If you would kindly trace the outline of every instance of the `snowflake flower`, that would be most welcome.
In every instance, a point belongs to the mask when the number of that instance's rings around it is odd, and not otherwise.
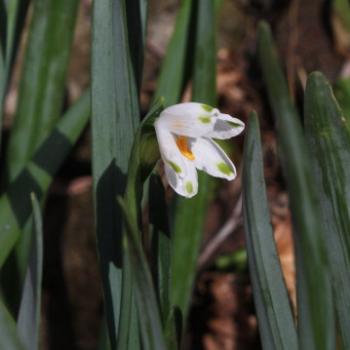
[[[229,115],[220,113],[218,109],[205,104],[191,102],[173,105],[163,110],[159,117],[154,124],[161,155],[165,168],[165,173],[169,184],[178,194],[188,198],[193,197],[198,191],[198,186],[197,169],[205,172],[212,176],[232,180],[236,177],[236,170],[233,163],[222,149],[213,139],[228,139],[238,135],[244,130],[244,123],[240,120]]]

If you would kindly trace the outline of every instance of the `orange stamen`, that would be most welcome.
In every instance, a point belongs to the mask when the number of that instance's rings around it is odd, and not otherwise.
[[[188,138],[184,136],[178,136],[176,140],[176,143],[180,151],[186,158],[190,160],[194,160],[195,158],[194,154],[193,154],[189,148],[188,142]]]

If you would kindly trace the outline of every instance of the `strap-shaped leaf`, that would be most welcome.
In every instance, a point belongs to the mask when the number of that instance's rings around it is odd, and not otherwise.
[[[150,179],[149,188],[149,218],[152,230],[152,251],[154,255],[152,261],[154,270],[153,270],[155,285],[157,286],[159,305],[160,303],[163,325],[165,324],[170,313],[170,302],[169,298],[170,294],[170,281],[171,279],[170,272],[171,239],[169,230],[168,215],[166,208],[165,195],[163,186],[159,177],[153,174]]]
[[[119,327],[121,305],[124,309],[125,302],[121,303],[122,285],[122,226],[121,213],[116,201],[116,197],[123,194],[125,190],[128,162],[135,132],[139,123],[138,82],[140,78],[138,74],[140,61],[131,50],[131,41],[133,29],[137,28],[138,33],[141,27],[139,23],[140,16],[134,12],[135,1],[115,0],[94,1],[93,12],[92,63],[92,133],[93,173],[98,250],[100,262],[105,301],[105,308],[111,347],[115,349],[117,342],[117,331]],[[122,349],[128,349],[124,342],[138,337],[138,335],[129,336],[129,319],[130,309],[125,311],[127,326],[123,325],[118,332],[118,346]],[[132,15],[133,20],[127,18],[127,14]]]
[[[29,30],[28,43],[26,50],[19,92],[18,104],[7,152],[7,173],[9,181],[13,180],[19,173],[29,160],[40,143],[49,135],[62,112],[66,72],[68,66],[76,16],[79,0],[34,0],[33,15]]]
[[[40,205],[34,193],[32,193],[31,198],[33,210],[33,227],[32,244],[29,257],[26,276],[24,284],[22,297],[18,317],[17,326],[20,337],[27,350],[36,350],[39,346],[40,327],[41,305],[41,289],[42,279],[43,257],[43,240],[42,221]]]
[[[345,78],[337,81],[333,88],[335,96],[340,106],[344,116],[346,119],[350,120],[350,80],[349,78]]]
[[[160,315],[150,271],[148,265],[148,263],[143,251],[138,230],[138,226],[131,213],[128,204],[119,196],[118,201],[120,206],[121,206],[126,226],[127,245],[126,247],[130,261],[130,273],[134,276],[135,286],[135,293],[142,337],[142,348],[148,350],[165,350],[165,345],[162,330]]]
[[[141,328],[142,344],[145,348],[152,350],[155,343],[158,347],[158,341],[155,337],[156,333],[149,329],[147,317],[159,317],[158,305],[154,310],[158,316],[146,315],[150,310],[144,310],[145,306],[139,301],[149,297],[148,293],[155,294],[153,283],[149,288],[153,289],[148,292],[141,288],[140,281],[135,281],[135,270],[140,265],[135,265],[136,259],[134,255],[136,249],[142,249],[141,235],[137,234],[132,238],[132,242],[129,242],[130,226],[130,224],[137,228],[136,233],[140,230],[139,224],[141,221],[141,204],[143,185],[146,180],[151,173],[160,156],[158,145],[153,124],[163,108],[163,99],[159,99],[150,110],[138,129],[135,138],[131,153],[125,195],[125,204],[122,204],[127,212],[126,224],[127,227],[123,235],[124,248],[123,255],[123,272],[122,303],[120,323],[119,327],[122,331],[118,339],[118,349],[122,345],[124,350],[127,346],[131,349],[136,349],[141,346],[138,342],[138,330],[131,318],[136,309],[133,300],[133,295],[136,290],[137,307],[139,318],[139,324]],[[132,329],[122,329],[126,327],[135,327]],[[145,270],[149,270],[148,266],[145,266]],[[136,244],[140,248],[135,248]],[[143,272],[147,274],[150,272]]]
[[[90,91],[87,91],[68,111],[57,124],[57,126],[49,136],[38,148],[32,159],[11,184],[5,194],[0,197],[0,262],[0,269],[3,265],[5,260],[8,256],[21,233],[22,229],[27,222],[32,212],[32,208],[30,200],[30,193],[34,192],[38,199],[42,199],[48,189],[54,175],[75,143],[88,121],[90,114]],[[54,152],[55,157],[51,157]]]
[[[287,182],[293,221],[297,262],[298,321],[299,340],[301,349],[334,349],[334,320],[329,270],[325,248],[323,230],[314,180],[311,171],[309,154],[297,111],[290,99],[286,81],[278,61],[276,50],[273,44],[271,33],[267,24],[263,23],[259,25],[258,46],[259,60],[273,113],[275,117],[281,161]]]
[[[183,0],[179,12],[177,16],[175,29],[167,48],[166,56],[162,64],[161,73],[158,80],[157,86],[157,90],[155,94],[155,98],[162,96],[165,98],[165,104],[170,105],[178,103],[182,93],[186,78],[184,73],[188,70],[190,62],[189,58],[190,56],[191,50],[188,45],[191,40],[190,33],[194,31],[193,24],[193,13],[194,15],[193,5],[194,1],[190,0]]]
[[[249,124],[244,147],[243,190],[243,205],[246,246],[249,262],[249,270],[252,281],[254,297],[257,312],[261,341],[264,349],[289,350],[298,350],[298,341],[287,290],[285,284],[270,222],[269,210],[266,193],[263,169],[263,162],[258,118],[256,114],[252,113],[249,118]]]
[[[7,184],[11,183],[30,160],[38,146],[51,132],[62,113],[66,72],[68,66],[76,16],[79,0],[34,0],[32,15],[20,84],[17,108],[11,132],[7,150],[6,167],[2,168],[6,173]],[[12,296],[12,308],[17,310],[20,297],[20,289],[23,283],[30,246],[29,233],[30,225],[22,228],[24,233],[20,238],[11,258],[17,262],[10,267],[5,266],[4,276],[11,274],[12,278],[6,280],[5,287],[6,294]],[[14,1],[10,1],[8,8],[13,17],[12,22],[16,21],[17,11],[23,5]],[[9,44],[16,39],[14,33],[8,39]],[[11,61],[12,57],[7,57],[7,61]],[[21,17],[20,22],[25,20]]]
[[[305,95],[305,123],[307,140],[311,150],[313,163],[313,177],[318,189],[318,194],[321,205],[322,215],[321,219],[326,232],[326,246],[330,263],[335,304],[338,316],[339,327],[345,348],[350,348],[350,220],[350,119],[345,118],[334,96],[330,85],[321,73],[312,73],[308,80]]]
[[[15,58],[20,41],[20,35],[24,26],[27,11],[30,0],[16,0],[8,1],[0,0],[0,131],[2,128],[2,116],[4,108],[3,104],[12,70],[14,58]],[[1,140],[1,133],[0,135],[0,142]]]
[[[197,195],[190,199],[186,199],[177,197],[176,202],[174,220],[174,229],[172,251],[172,269],[171,302],[173,307],[176,308],[178,313],[182,319],[182,325],[185,326],[190,301],[192,294],[193,286],[196,273],[198,255],[204,227],[204,219],[206,216],[209,194],[208,188],[210,183],[209,178],[206,174],[202,173],[198,175],[199,185],[199,190]],[[196,27],[197,34],[195,42],[194,53],[195,60],[194,67],[193,94],[192,99],[197,102],[202,102],[211,105],[216,105],[216,85],[215,81],[216,71],[215,56],[216,58],[215,33],[215,19],[214,2],[210,0],[202,0],[196,3],[197,20]]]
[[[0,348],[8,350],[27,350],[23,345],[20,340],[17,331],[16,324],[14,320],[2,302],[0,300]]]
[[[136,133],[130,157],[127,181],[125,196],[128,207],[128,211],[134,221],[133,222],[139,223],[142,221],[141,216],[141,204],[143,185],[153,169],[155,164],[160,157],[158,145],[153,124],[163,108],[163,99],[158,99],[140,125]],[[124,249],[123,254],[124,263],[123,272],[122,301],[121,318],[119,327],[121,330],[118,340],[118,346],[124,348],[128,345],[131,350],[141,345],[131,343],[137,341],[139,332],[134,320],[129,318],[136,309],[132,297],[134,290],[132,268],[130,264],[130,257],[127,250]],[[130,336],[133,331],[135,336]],[[124,242],[126,237],[123,237]]]

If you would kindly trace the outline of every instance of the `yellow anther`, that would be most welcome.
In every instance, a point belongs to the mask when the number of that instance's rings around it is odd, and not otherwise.
[[[193,154],[189,148],[188,142],[188,138],[184,136],[178,136],[176,140],[176,143],[180,151],[183,155],[185,157],[190,160],[194,160],[195,158],[194,154]]]

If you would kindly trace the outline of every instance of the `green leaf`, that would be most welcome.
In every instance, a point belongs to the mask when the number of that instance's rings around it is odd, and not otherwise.
[[[143,348],[147,350],[164,350],[165,346],[162,331],[160,316],[151,276],[147,260],[145,256],[141,245],[137,222],[129,210],[128,204],[120,197],[117,198],[123,214],[126,226],[127,247],[126,247],[130,261],[131,272],[134,277],[135,285],[135,292],[141,331]]]
[[[3,0],[0,0],[0,132],[2,129],[2,117],[4,106],[3,107],[7,82],[6,61],[6,46],[7,14],[6,8]],[[0,134],[0,144],[1,142],[2,131]]]
[[[34,193],[31,193],[31,199],[33,208],[34,228],[33,226],[34,232],[32,239],[32,243],[23,290],[17,325],[18,331],[23,343],[27,349],[38,349],[39,345],[41,306],[41,289],[42,279],[43,257],[43,240],[42,221],[40,209],[40,205]]]
[[[57,124],[57,126],[47,138],[41,144],[36,151],[32,159],[11,184],[5,194],[0,197],[0,211],[2,214],[0,217],[0,268],[1,268],[21,233],[21,230],[27,222],[32,212],[30,200],[30,193],[34,192],[39,200],[43,198],[48,189],[54,175],[75,143],[88,121],[90,114],[90,91],[88,91],[73,105]],[[51,156],[55,153],[55,157]]]
[[[133,68],[133,73],[135,77],[137,83],[138,91],[140,91],[140,87],[142,80],[142,75],[144,55],[144,49],[146,37],[147,11],[148,4],[148,0],[127,0],[125,4],[126,17],[127,23],[127,28],[129,32],[129,41],[130,58],[132,62]]]
[[[16,55],[18,47],[20,43],[20,35],[25,23],[26,15],[30,0],[17,0],[7,1],[6,5],[2,0],[0,2],[0,131],[2,124],[2,116],[4,109],[4,101],[7,89],[13,66],[14,59]],[[1,141],[1,133],[0,135],[0,143]]]
[[[7,310],[1,300],[0,303],[0,349],[13,350],[25,350],[25,348],[21,342],[18,336],[15,322],[10,314]]]
[[[340,109],[329,84],[321,73],[314,73],[309,76],[305,93],[305,118],[306,134],[313,158],[313,178],[318,189],[318,194],[321,205],[322,215],[321,220],[326,232],[326,244],[330,265],[335,304],[338,316],[338,323],[345,348],[350,348],[350,317],[349,313],[350,307],[350,175],[350,119],[346,119]]]
[[[334,349],[334,319],[329,271],[324,243],[324,235],[314,181],[310,166],[310,159],[297,111],[291,101],[285,79],[279,64],[268,24],[263,23],[259,25],[258,44],[259,61],[268,93],[271,106],[275,117],[282,165],[287,182],[292,213],[297,261],[298,325],[299,339],[301,349]]]
[[[4,0],[0,0],[0,52],[1,62],[3,65],[5,61],[6,49],[6,42],[7,22],[7,9]]]
[[[199,183],[199,192],[195,197],[188,199],[177,197],[176,200],[174,222],[174,229],[172,251],[172,273],[171,296],[171,303],[176,312],[182,320],[182,325],[185,326],[196,273],[198,255],[204,228],[204,219],[206,215],[209,197],[209,178],[205,173],[200,173],[198,177]],[[192,99],[198,102],[202,102],[211,105],[215,105],[216,101],[216,86],[215,82],[216,70],[215,57],[216,57],[215,34],[215,14],[212,1],[208,0],[198,1],[197,16],[197,33],[194,51],[195,62],[194,66],[193,93]]]
[[[287,290],[285,284],[270,222],[263,170],[263,161],[258,118],[255,112],[249,116],[249,125],[244,147],[243,190],[243,206],[246,247],[249,261],[249,267],[258,319],[261,340],[264,349],[289,350],[298,349],[298,341]]]
[[[154,122],[159,116],[164,107],[164,99],[159,97],[152,106],[145,118],[143,120],[136,133],[130,157],[127,182],[125,195],[131,215],[133,216],[134,220],[138,220],[140,217],[140,206],[142,198],[142,192],[144,183],[151,173],[156,163],[160,157],[159,148],[154,127]]]
[[[6,60],[8,73],[10,72],[18,47],[20,43],[20,35],[24,26],[26,18],[27,11],[30,1],[31,0],[14,0],[10,1],[7,1],[6,16]]]
[[[349,1],[347,0],[335,0],[330,4],[332,5],[331,9],[333,13],[332,12],[333,17],[334,15],[338,17],[345,30],[348,32],[350,31],[350,10]]]
[[[65,0],[61,1],[49,0],[34,0],[32,18],[29,30],[28,43],[25,54],[20,85],[17,109],[9,140],[5,167],[7,184],[11,183],[30,160],[38,146],[51,132],[62,113],[66,72],[68,65],[76,15],[79,2],[78,0]],[[11,305],[15,312],[18,307],[20,288],[24,277],[30,246],[29,233],[31,229],[29,225],[22,228],[23,233],[11,257],[12,261],[16,261],[16,265],[9,262],[10,268],[6,265],[5,270],[10,269],[11,278],[6,281],[7,294],[12,297]],[[16,1],[8,5],[9,12],[14,17],[21,5]],[[13,35],[8,41],[13,41],[17,38]],[[5,278],[8,273],[4,271]]]
[[[170,282],[171,278],[170,273],[171,239],[169,229],[167,206],[165,198],[164,188],[160,178],[156,175],[152,175],[150,180],[149,189],[149,220],[151,225],[152,239],[152,257],[154,258],[153,267],[154,281],[158,292],[158,296],[161,312],[163,325],[165,325],[170,312],[170,302],[169,298],[170,294]]]
[[[178,102],[181,96],[186,79],[185,74],[189,67],[189,53],[191,49],[189,45],[192,43],[191,32],[193,32],[193,17],[194,11],[193,0],[183,0],[179,12],[177,16],[175,29],[167,48],[167,53],[161,68],[161,72],[158,80],[156,92],[154,98],[156,99],[163,95],[167,107]]]
[[[111,350],[111,346],[109,338],[109,335],[107,327],[106,317],[102,317],[100,329],[99,338],[97,349],[100,350]]]
[[[33,15],[29,30],[28,45],[26,49],[20,86],[17,110],[14,121],[8,146],[7,157],[7,165],[6,169],[9,182],[16,177],[29,160],[40,143],[49,135],[62,112],[66,72],[68,66],[76,16],[79,0],[34,0]]]
[[[132,51],[132,33],[133,25],[140,28],[138,23],[128,21],[127,14],[133,13],[135,18],[139,18],[132,8],[136,2],[107,0],[94,2],[93,11],[92,60],[92,117],[94,198],[95,204],[97,232],[98,251],[100,262],[105,301],[105,308],[110,339],[112,349],[116,348],[118,327],[118,348],[123,349],[128,349],[123,340],[133,339],[139,335],[129,335],[130,325],[119,327],[121,307],[125,309],[127,324],[131,312],[128,303],[121,302],[123,261],[122,252],[122,224],[120,208],[116,205],[116,197],[123,194],[125,190],[128,162],[135,132],[139,123],[138,82],[140,78],[137,69],[139,60]]]
[[[125,196],[129,212],[135,222],[139,223],[142,221],[141,216],[141,205],[143,185],[149,175],[152,171],[155,164],[159,158],[159,150],[156,138],[154,126],[153,126],[155,119],[163,108],[163,99],[158,99],[140,125],[136,133],[130,157],[129,166]],[[118,348],[124,349],[127,345],[131,349],[139,348],[137,344],[131,344],[130,341],[136,341],[138,332],[136,328],[135,322],[130,321],[130,315],[135,308],[133,301],[133,277],[129,254],[124,248],[124,253],[123,257],[124,263],[123,272],[122,301],[121,315],[119,327],[121,330],[118,340]],[[132,331],[135,336],[130,336]],[[128,330],[132,327],[135,327],[130,331]],[[125,232],[123,235],[125,242]]]
[[[345,78],[347,79],[342,79],[338,80],[334,86],[334,93],[337,100],[343,112],[344,116],[347,120],[350,120],[350,78]]]

